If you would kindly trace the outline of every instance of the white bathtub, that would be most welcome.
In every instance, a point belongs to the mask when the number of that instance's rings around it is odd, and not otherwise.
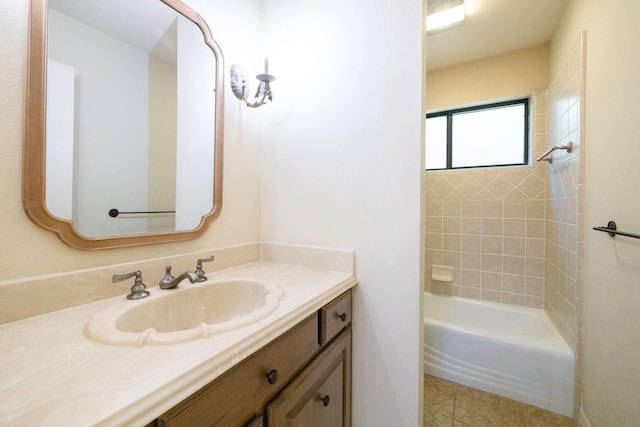
[[[506,397],[569,416],[573,416],[574,355],[543,310],[425,293],[424,364],[425,373]]]

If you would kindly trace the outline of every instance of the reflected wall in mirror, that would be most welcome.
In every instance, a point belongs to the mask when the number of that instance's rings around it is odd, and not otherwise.
[[[27,214],[37,224],[55,232],[68,245],[84,249],[99,249],[191,239],[200,236],[220,213],[222,197],[223,95],[223,59],[206,23],[198,14],[177,0],[31,0],[26,125],[23,168],[23,203]]]

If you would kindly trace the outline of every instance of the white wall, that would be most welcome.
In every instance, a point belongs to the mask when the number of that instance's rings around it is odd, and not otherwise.
[[[637,123],[640,92],[640,53],[637,45],[640,35],[637,19],[640,14],[640,2],[633,0],[620,0],[605,2],[598,0],[574,0],[567,11],[561,27],[552,44],[552,71],[557,72],[560,58],[566,57],[567,51],[583,29],[587,32],[586,86],[585,197],[585,260],[583,402],[584,412],[594,427],[640,425],[640,342],[637,337],[640,320],[640,241],[621,237],[611,238],[606,234],[591,230],[591,226],[604,225],[613,218],[621,230],[640,233],[640,197],[637,187],[640,176],[638,169],[640,158],[640,134]]]
[[[205,143],[215,139],[215,127],[211,123],[215,115],[215,57],[208,46],[203,43],[203,35],[199,28],[186,18],[178,17],[177,22],[177,86],[178,92],[177,109],[176,202],[176,214],[175,221],[177,230],[187,230],[196,228],[203,218],[213,207],[213,172],[211,165],[214,160],[213,144]],[[200,145],[199,141],[205,141]]]
[[[260,108],[267,118],[263,150],[262,239],[355,249],[359,283],[354,299],[353,426],[415,426],[421,423],[421,302],[420,209],[422,103],[422,19],[421,2],[398,0],[312,1],[265,0],[264,12],[271,71],[278,79],[274,84],[275,103]]]
[[[47,181],[45,198],[48,202],[47,207],[53,215],[63,218],[71,219],[73,214],[74,143],[74,118],[75,72],[73,68],[48,59],[47,79],[48,83],[46,132],[48,140],[46,147],[46,159]]]
[[[83,235],[93,237],[125,232],[139,233],[147,231],[146,218],[111,219],[107,213],[112,207],[124,211],[147,211],[148,156],[148,56],[145,52],[54,10],[50,10],[49,57],[63,64],[74,67],[76,72],[75,136],[76,174],[79,184],[75,189],[73,218],[75,227]]]

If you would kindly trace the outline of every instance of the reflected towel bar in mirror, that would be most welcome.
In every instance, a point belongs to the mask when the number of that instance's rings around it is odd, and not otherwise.
[[[615,235],[621,235],[633,238],[640,239],[640,235],[632,233],[617,231],[617,227],[615,221],[612,220],[608,222],[607,227],[593,227],[593,230],[607,232],[611,237],[615,237]]]
[[[122,212],[117,209],[113,208],[114,209],[110,209],[108,213],[110,217],[115,218],[119,216],[119,215],[140,214],[156,214],[171,213],[175,213],[176,211],[175,210],[159,211],[140,211]]]

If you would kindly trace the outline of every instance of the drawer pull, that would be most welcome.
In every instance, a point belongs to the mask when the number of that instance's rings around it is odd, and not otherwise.
[[[322,403],[323,401],[323,406],[328,407],[330,403],[330,397],[327,395],[321,398]]]
[[[345,322],[347,318],[347,314],[345,313],[341,313],[343,314],[339,314],[338,316],[342,322]]]
[[[269,384],[275,384],[278,378],[278,373],[276,369],[269,371],[266,375],[267,380]]]

